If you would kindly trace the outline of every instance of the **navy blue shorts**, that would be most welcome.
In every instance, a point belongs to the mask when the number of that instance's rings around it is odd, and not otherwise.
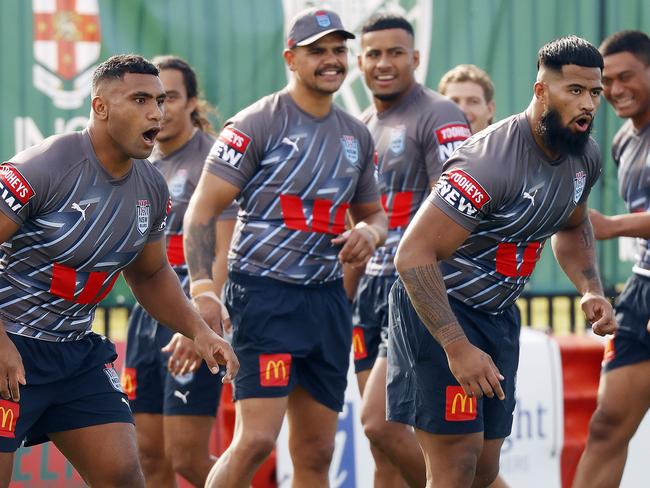
[[[392,285],[396,279],[396,275],[382,276],[371,276],[364,274],[359,283],[354,303],[353,324],[353,345],[355,368],[356,372],[372,369],[377,357],[386,357],[387,353],[388,327],[388,296]]]
[[[467,397],[450,371],[445,353],[420,320],[412,306],[402,282],[397,280],[391,291],[389,301],[390,311],[387,383],[387,416],[389,420],[407,424],[424,431],[435,434],[466,434],[483,432],[486,439],[498,439],[507,437],[511,432],[515,402],[515,386],[519,355],[519,343],[520,323],[515,304],[499,315],[491,315],[474,309],[450,297],[450,305],[465,333],[472,344],[489,354],[505,379],[501,382],[506,398],[502,401],[498,399]]]
[[[51,342],[8,333],[21,355],[26,374],[27,385],[20,387],[20,402],[14,402],[0,399],[0,452],[14,452],[24,440],[27,446],[49,441],[48,434],[108,423],[134,423],[128,401],[121,388],[119,378],[112,364],[117,356],[114,346],[106,339],[96,334],[90,334],[76,341],[62,342]]]
[[[169,373],[167,366],[169,355],[160,351],[172,338],[173,332],[153,319],[142,307],[136,304],[129,318],[125,366],[122,372],[122,385],[129,398],[133,412],[170,415],[196,415],[215,416],[221,392],[221,382],[222,374],[215,375],[211,373],[204,361],[197,371],[180,376],[174,376]]]
[[[346,385],[352,335],[351,308],[340,280],[320,285],[296,285],[269,278],[253,276],[231,272],[226,287],[226,299],[233,326],[233,347],[240,363],[240,370],[234,381],[234,400],[249,398],[280,397],[288,396],[295,386],[299,385],[307,390],[316,401],[335,411],[342,411]]]
[[[639,275],[633,274],[628,280],[616,303],[616,320],[619,327],[614,337],[610,339],[605,351],[602,371],[606,372],[616,368],[650,360],[650,334],[646,328],[650,319],[650,278]]]

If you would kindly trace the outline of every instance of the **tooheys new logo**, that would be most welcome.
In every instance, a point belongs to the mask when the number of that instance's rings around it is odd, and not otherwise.
[[[377,13],[385,11],[398,12],[413,24],[415,34],[415,45],[420,51],[420,65],[415,74],[417,81],[424,83],[426,76],[430,49],[433,20],[433,2],[426,0],[331,0],[326,3],[329,9],[339,14],[346,30],[356,33],[360,32],[361,28],[368,18]],[[363,81],[363,76],[355,63],[350,62],[346,79],[335,98],[336,103],[353,115],[358,116],[370,103],[371,97]],[[283,0],[285,26],[288,26],[292,18],[300,11],[313,6],[313,0]],[[356,39],[346,41],[352,52],[360,53],[360,40],[358,35]],[[365,90],[358,90],[361,86]]]
[[[474,218],[482,207],[490,201],[491,197],[481,185],[468,174],[464,171],[459,169],[453,169],[443,174],[436,185],[436,191],[441,198],[448,204],[453,207],[466,216]]]
[[[471,130],[465,123],[451,123],[438,128],[435,131],[436,136],[439,146],[439,159],[444,162],[449,158],[458,146],[462,144],[463,141],[471,136]]]
[[[62,109],[75,109],[81,107],[85,99],[89,94],[94,63],[100,58],[101,41],[98,0],[33,0],[33,34],[34,38],[33,49],[34,55],[33,78],[34,86],[51,98],[55,106]]]
[[[34,190],[20,172],[10,163],[3,163],[0,167],[0,195],[6,204],[10,207],[12,211],[17,212],[35,195]]]
[[[211,149],[210,154],[222,160],[235,168],[239,168],[242,159],[252,139],[243,132],[229,125],[223,129]]]

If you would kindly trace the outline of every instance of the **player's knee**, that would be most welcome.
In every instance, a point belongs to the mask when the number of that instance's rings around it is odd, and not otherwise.
[[[319,439],[309,441],[308,446],[295,446],[292,450],[291,456],[295,466],[312,471],[319,472],[327,472],[332,459],[334,448],[333,440]]]
[[[191,480],[195,479],[198,472],[199,471],[197,465],[200,460],[196,454],[196,453],[188,449],[173,449],[171,455],[171,462],[173,471],[187,479]]]
[[[242,460],[246,460],[247,464],[260,464],[269,456],[275,447],[276,441],[276,437],[264,432],[243,432],[241,436],[236,440],[234,446],[235,456]]]
[[[145,479],[139,463],[134,459],[127,459],[126,455],[121,459],[117,459],[111,465],[109,469],[105,471],[97,470],[89,474],[88,484],[91,486],[96,486],[122,488],[144,488],[145,484]]]
[[[156,473],[161,471],[167,462],[163,450],[157,447],[142,445],[140,445],[138,450],[140,463],[143,471],[146,473]]]
[[[625,440],[625,436],[622,428],[626,417],[613,411],[598,407],[593,415],[589,425],[589,442],[605,443],[611,447],[615,447],[612,443],[618,440]]]
[[[386,421],[382,418],[372,413],[362,415],[362,423],[365,435],[372,445],[383,451],[387,443],[390,442],[390,429]]]
[[[473,488],[480,488],[487,487],[493,482],[497,479],[499,472],[499,464],[495,463],[485,464],[487,463],[479,464],[477,467],[474,481]]]

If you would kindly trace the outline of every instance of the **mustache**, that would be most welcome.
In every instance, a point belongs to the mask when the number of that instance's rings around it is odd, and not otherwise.
[[[339,65],[332,65],[330,66],[326,66],[315,71],[316,75],[321,75],[325,72],[327,71],[334,70],[338,73],[336,74],[342,74],[346,72],[345,68],[343,66]]]

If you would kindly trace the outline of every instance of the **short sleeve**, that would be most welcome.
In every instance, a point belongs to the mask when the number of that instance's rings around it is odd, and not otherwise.
[[[258,169],[259,162],[263,158],[265,141],[266,141],[269,124],[264,124],[264,112],[254,112],[241,117],[236,117],[232,120],[228,121],[214,143],[207,157],[204,168],[209,172],[222,178],[240,189],[254,176]]]
[[[42,206],[47,200],[47,195],[51,187],[50,172],[46,170],[46,166],[42,157],[30,158],[23,158],[22,153],[11,159],[11,161],[0,164],[0,210],[14,222],[21,225],[27,220],[38,214]]]
[[[147,242],[154,242],[165,236],[165,232],[168,216],[172,209],[173,204],[167,187],[163,179],[163,184],[158,186],[161,186],[157,202],[157,211],[152,229],[148,235]]]
[[[379,191],[375,171],[376,165],[374,144],[369,133],[367,133],[367,137],[363,139],[365,147],[363,164],[357,184],[356,191],[351,203],[366,203],[380,200]]]
[[[436,181],[441,175],[443,166],[458,146],[471,136],[471,129],[467,123],[464,115],[457,105],[450,101],[443,100],[431,108],[436,112],[425,119],[419,132],[420,144],[424,152],[423,156],[429,181]]]
[[[454,156],[446,163],[442,174],[427,200],[436,206],[454,221],[471,232],[485,216],[490,214],[498,205],[505,190],[502,186],[500,176],[487,161],[478,161],[478,155],[473,151],[474,147],[465,145],[455,152]]]

